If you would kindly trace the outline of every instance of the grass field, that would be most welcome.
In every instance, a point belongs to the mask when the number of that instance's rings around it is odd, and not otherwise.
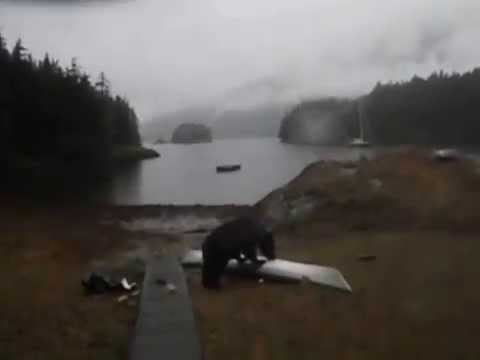
[[[478,353],[478,334],[480,330],[480,292],[475,286],[480,273],[478,258],[480,247],[478,236],[432,231],[409,231],[393,234],[389,232],[360,232],[328,233],[316,225],[296,232],[282,234],[279,255],[285,258],[338,267],[353,287],[353,293],[349,295],[313,285],[260,284],[250,281],[234,279],[226,282],[224,292],[207,292],[201,288],[199,274],[190,274],[190,282],[205,348],[207,359],[316,359],[323,358],[346,359],[474,359]],[[359,254],[375,254],[378,260],[367,263],[357,261]]]
[[[92,259],[115,253],[126,246],[127,235],[118,229],[101,227],[91,209],[74,210],[70,208],[46,208],[15,206],[2,207],[0,217],[0,273],[2,277],[2,287],[0,291],[0,360],[37,359],[126,359],[129,340],[136,316],[136,308],[116,303],[113,296],[86,297],[80,282]]]

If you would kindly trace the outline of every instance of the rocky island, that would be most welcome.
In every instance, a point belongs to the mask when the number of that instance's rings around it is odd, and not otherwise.
[[[173,133],[171,143],[182,144],[207,143],[212,141],[212,134],[210,128],[203,124],[185,123],[178,126]]]

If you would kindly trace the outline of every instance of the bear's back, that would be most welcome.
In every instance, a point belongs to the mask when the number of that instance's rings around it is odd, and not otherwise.
[[[211,234],[207,236],[205,243],[206,247],[211,248],[227,253],[234,253],[244,248],[245,247],[258,242],[258,240],[264,236],[266,232],[264,228],[260,224],[253,220],[245,217],[239,218],[224,224],[215,229]]]

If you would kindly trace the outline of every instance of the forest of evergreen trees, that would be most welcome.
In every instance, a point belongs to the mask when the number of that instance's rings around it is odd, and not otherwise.
[[[47,54],[40,62],[35,60],[26,51],[20,39],[10,52],[4,38],[0,35],[0,159],[5,169],[11,173],[21,169],[44,167],[56,167],[75,168],[81,170],[103,170],[107,168],[116,149],[127,146],[138,146],[140,142],[136,114],[125,99],[111,94],[108,81],[103,73],[95,83],[81,70],[74,59],[69,67],[64,68]]]
[[[323,99],[306,101],[293,108],[285,117],[281,123],[278,135],[283,142],[291,143],[317,145],[336,145],[348,142],[347,133],[358,131],[353,118],[354,102],[348,99],[332,98],[325,98]]]
[[[461,75],[456,73],[448,74],[441,72],[433,74],[426,79],[415,77],[408,82],[384,84],[378,84],[370,94],[364,99],[363,116],[368,123],[371,140],[380,144],[406,144],[447,145],[480,145],[480,68]]]
[[[352,100],[332,99],[321,99],[300,104],[283,120],[279,135],[281,139],[288,142],[302,119],[316,113],[331,113],[336,121],[335,141],[340,145],[351,139],[359,136],[359,116],[363,119],[367,139],[377,145],[393,145],[406,144],[454,146],[480,145],[480,68],[464,74],[437,72],[425,79],[415,76],[410,81],[397,83],[379,84],[367,95]],[[343,132],[344,137],[338,136],[338,131]],[[323,121],[320,116],[316,116],[317,121]]]

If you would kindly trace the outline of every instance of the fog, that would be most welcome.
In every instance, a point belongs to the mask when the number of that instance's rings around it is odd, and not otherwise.
[[[480,49],[476,44],[480,34],[480,5],[477,0],[404,0],[400,2],[373,0],[356,1],[352,0],[139,0],[123,2],[113,1],[63,5],[43,3],[0,2],[0,25],[11,46],[19,36],[36,58],[47,52],[66,65],[75,56],[86,72],[95,77],[103,70],[111,81],[114,92],[128,97],[143,120],[148,120],[152,115],[172,111],[197,104],[231,102],[241,108],[262,99],[295,101],[316,96],[355,96],[369,91],[377,81],[407,80],[415,74],[426,75],[435,70],[465,71],[479,65]]]

